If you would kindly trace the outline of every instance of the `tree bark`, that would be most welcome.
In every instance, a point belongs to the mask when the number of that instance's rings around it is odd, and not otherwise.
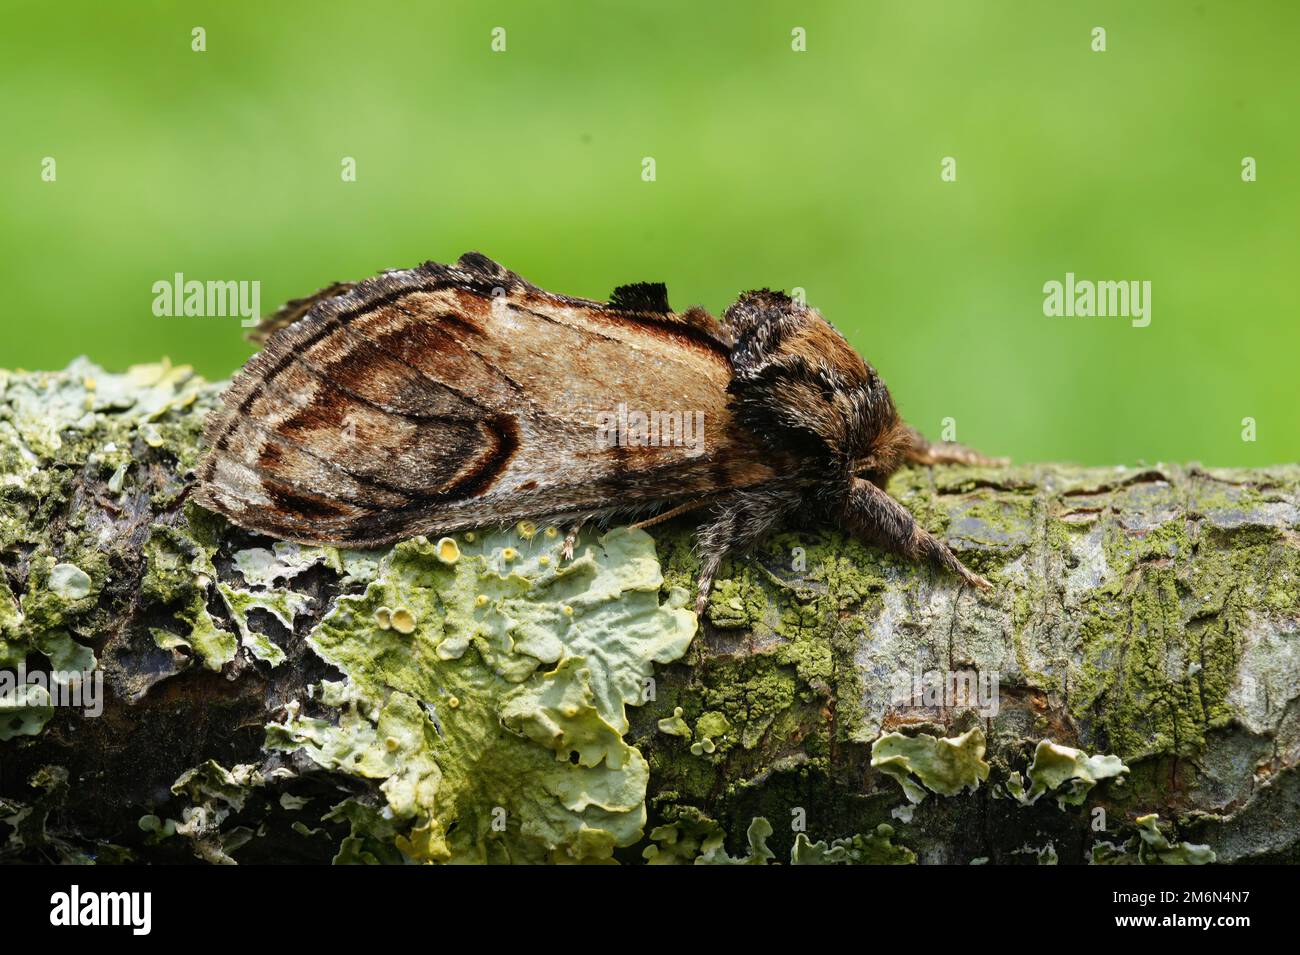
[[[789,528],[726,566],[698,628],[687,599],[695,571],[689,518],[645,532],[590,532],[567,567],[546,523],[405,544],[379,555],[290,546],[248,534],[187,501],[204,416],[221,390],[183,369],[147,365],[118,377],[82,361],[55,374],[0,373],[0,662],[12,685],[0,685],[0,859],[44,861],[472,861],[1075,863],[1297,861],[1300,832],[1300,466],[1231,470],[1163,465],[1120,470],[1049,464],[904,470],[888,489],[995,588],[977,593],[925,567],[909,566],[826,528]],[[102,680],[102,710],[46,676],[46,692],[16,684],[22,675],[86,672],[83,692]]]

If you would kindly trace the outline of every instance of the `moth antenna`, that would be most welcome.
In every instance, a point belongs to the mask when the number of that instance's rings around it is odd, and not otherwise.
[[[1011,459],[1004,457],[990,457],[976,450],[954,442],[931,442],[917,430],[908,426],[904,426],[908,444],[904,451],[904,457],[910,462],[923,465],[935,465],[952,464],[1001,467],[1009,464]]]
[[[693,501],[689,501],[661,512],[651,517],[628,525],[633,529],[643,529],[663,523],[680,515],[702,507],[712,502],[712,498],[701,498]]]

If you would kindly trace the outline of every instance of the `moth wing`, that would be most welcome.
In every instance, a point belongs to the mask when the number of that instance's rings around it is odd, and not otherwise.
[[[289,301],[272,313],[262,317],[256,326],[249,330],[245,338],[261,346],[277,331],[292,324],[320,303],[344,294],[354,289],[357,283],[345,282],[334,282],[309,296]]]
[[[471,252],[454,267],[430,263],[408,271],[386,273],[314,304],[303,317],[274,333],[236,378],[208,422],[196,500],[247,528],[289,539],[364,547],[383,545],[404,537],[494,523],[683,500],[762,481],[773,474],[766,455],[731,428],[725,388],[730,378],[729,339],[707,312],[651,311],[662,300],[624,295],[608,305],[544,292],[484,256]],[[653,446],[621,441],[642,412],[667,426]]]

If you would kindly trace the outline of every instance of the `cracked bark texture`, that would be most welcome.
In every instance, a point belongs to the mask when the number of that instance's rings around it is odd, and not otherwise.
[[[1142,817],[1156,812],[1168,840],[1208,845],[1221,862],[1298,860],[1300,840],[1300,466],[1237,470],[1165,465],[1125,469],[1045,465],[904,470],[889,490],[995,588],[979,594],[925,568],[909,567],[827,529],[788,528],[726,566],[686,656],[656,668],[649,700],[628,710],[627,740],[647,762],[645,838],[613,850],[620,861],[640,861],[646,847],[685,834],[722,836],[726,851],[743,857],[751,820],[768,818],[776,860],[787,859],[801,823],[814,842],[872,833],[883,822],[920,862],[1087,862],[1104,842],[1132,862]],[[240,570],[239,554],[274,546],[186,502],[203,418],[221,388],[169,366],[146,366],[117,377],[82,362],[52,374],[0,373],[0,663],[39,671],[93,654],[106,685],[103,716],[57,706],[36,732],[22,707],[1,708],[0,858],[33,860],[328,861],[358,826],[325,811],[343,799],[377,806],[377,782],[266,748],[266,727],[314,697],[313,686],[340,676],[312,647],[312,634],[340,598],[362,588],[330,560],[308,562],[290,578],[257,585]],[[987,740],[988,778],[954,796],[930,790],[911,806],[898,782],[872,765],[872,745],[884,735],[956,737],[974,729]],[[1028,770],[1041,740],[1123,760],[1124,781],[1102,780],[1073,806],[1050,792],[1027,806],[1007,786]],[[665,596],[692,583],[691,522],[654,530]],[[991,680],[995,701],[926,697],[926,680]],[[241,625],[219,593],[222,585],[261,596]],[[175,787],[178,778],[211,760],[235,773]],[[303,599],[286,621],[268,608],[289,588]],[[179,820],[178,835],[156,829]]]

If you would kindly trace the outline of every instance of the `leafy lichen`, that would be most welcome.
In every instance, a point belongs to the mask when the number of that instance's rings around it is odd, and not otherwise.
[[[801,865],[904,865],[915,864],[917,860],[916,853],[904,846],[893,845],[894,828],[886,823],[880,823],[873,833],[832,840],[829,844],[824,841],[812,843],[803,832],[797,835],[791,858],[792,864]]]
[[[1172,843],[1159,827],[1159,818],[1157,814],[1149,814],[1135,819],[1136,834],[1128,842],[1118,845],[1108,841],[1099,842],[1092,847],[1091,862],[1096,865],[1200,865],[1211,864],[1216,861],[1216,853],[1207,845],[1184,842]]]
[[[1081,750],[1060,745],[1047,740],[1041,740],[1036,746],[1032,762],[1027,771],[1029,785],[1026,790],[1024,777],[1014,772],[1009,775],[1007,788],[1022,805],[1032,805],[1046,792],[1056,792],[1058,804],[1062,809],[1067,805],[1078,806],[1083,804],[1092,788],[1103,779],[1119,779],[1129,768],[1115,755],[1090,756]]]
[[[990,766],[983,758],[986,750],[986,741],[981,729],[975,727],[957,737],[939,738],[923,733],[909,737],[897,732],[882,735],[872,746],[871,765],[897,780],[911,803],[920,803],[929,791],[946,796],[954,796],[966,789],[973,791],[988,777]]]
[[[694,617],[676,598],[660,603],[661,578],[652,540],[643,532],[618,529],[596,539],[583,537],[577,558],[567,564],[558,560],[558,542],[544,535],[527,537],[510,530],[460,540],[455,562],[440,558],[440,545],[419,539],[399,544],[382,559],[364,594],[341,598],[308,639],[312,647],[347,677],[326,717],[293,716],[268,731],[269,747],[303,751],[323,768],[381,781],[389,817],[400,824],[398,847],[410,858],[434,861],[607,860],[615,848],[637,842],[644,824],[647,766],[639,751],[628,743],[626,707],[640,704],[654,665],[680,658],[694,633]],[[375,620],[380,607],[406,609],[417,623],[407,635]]]

